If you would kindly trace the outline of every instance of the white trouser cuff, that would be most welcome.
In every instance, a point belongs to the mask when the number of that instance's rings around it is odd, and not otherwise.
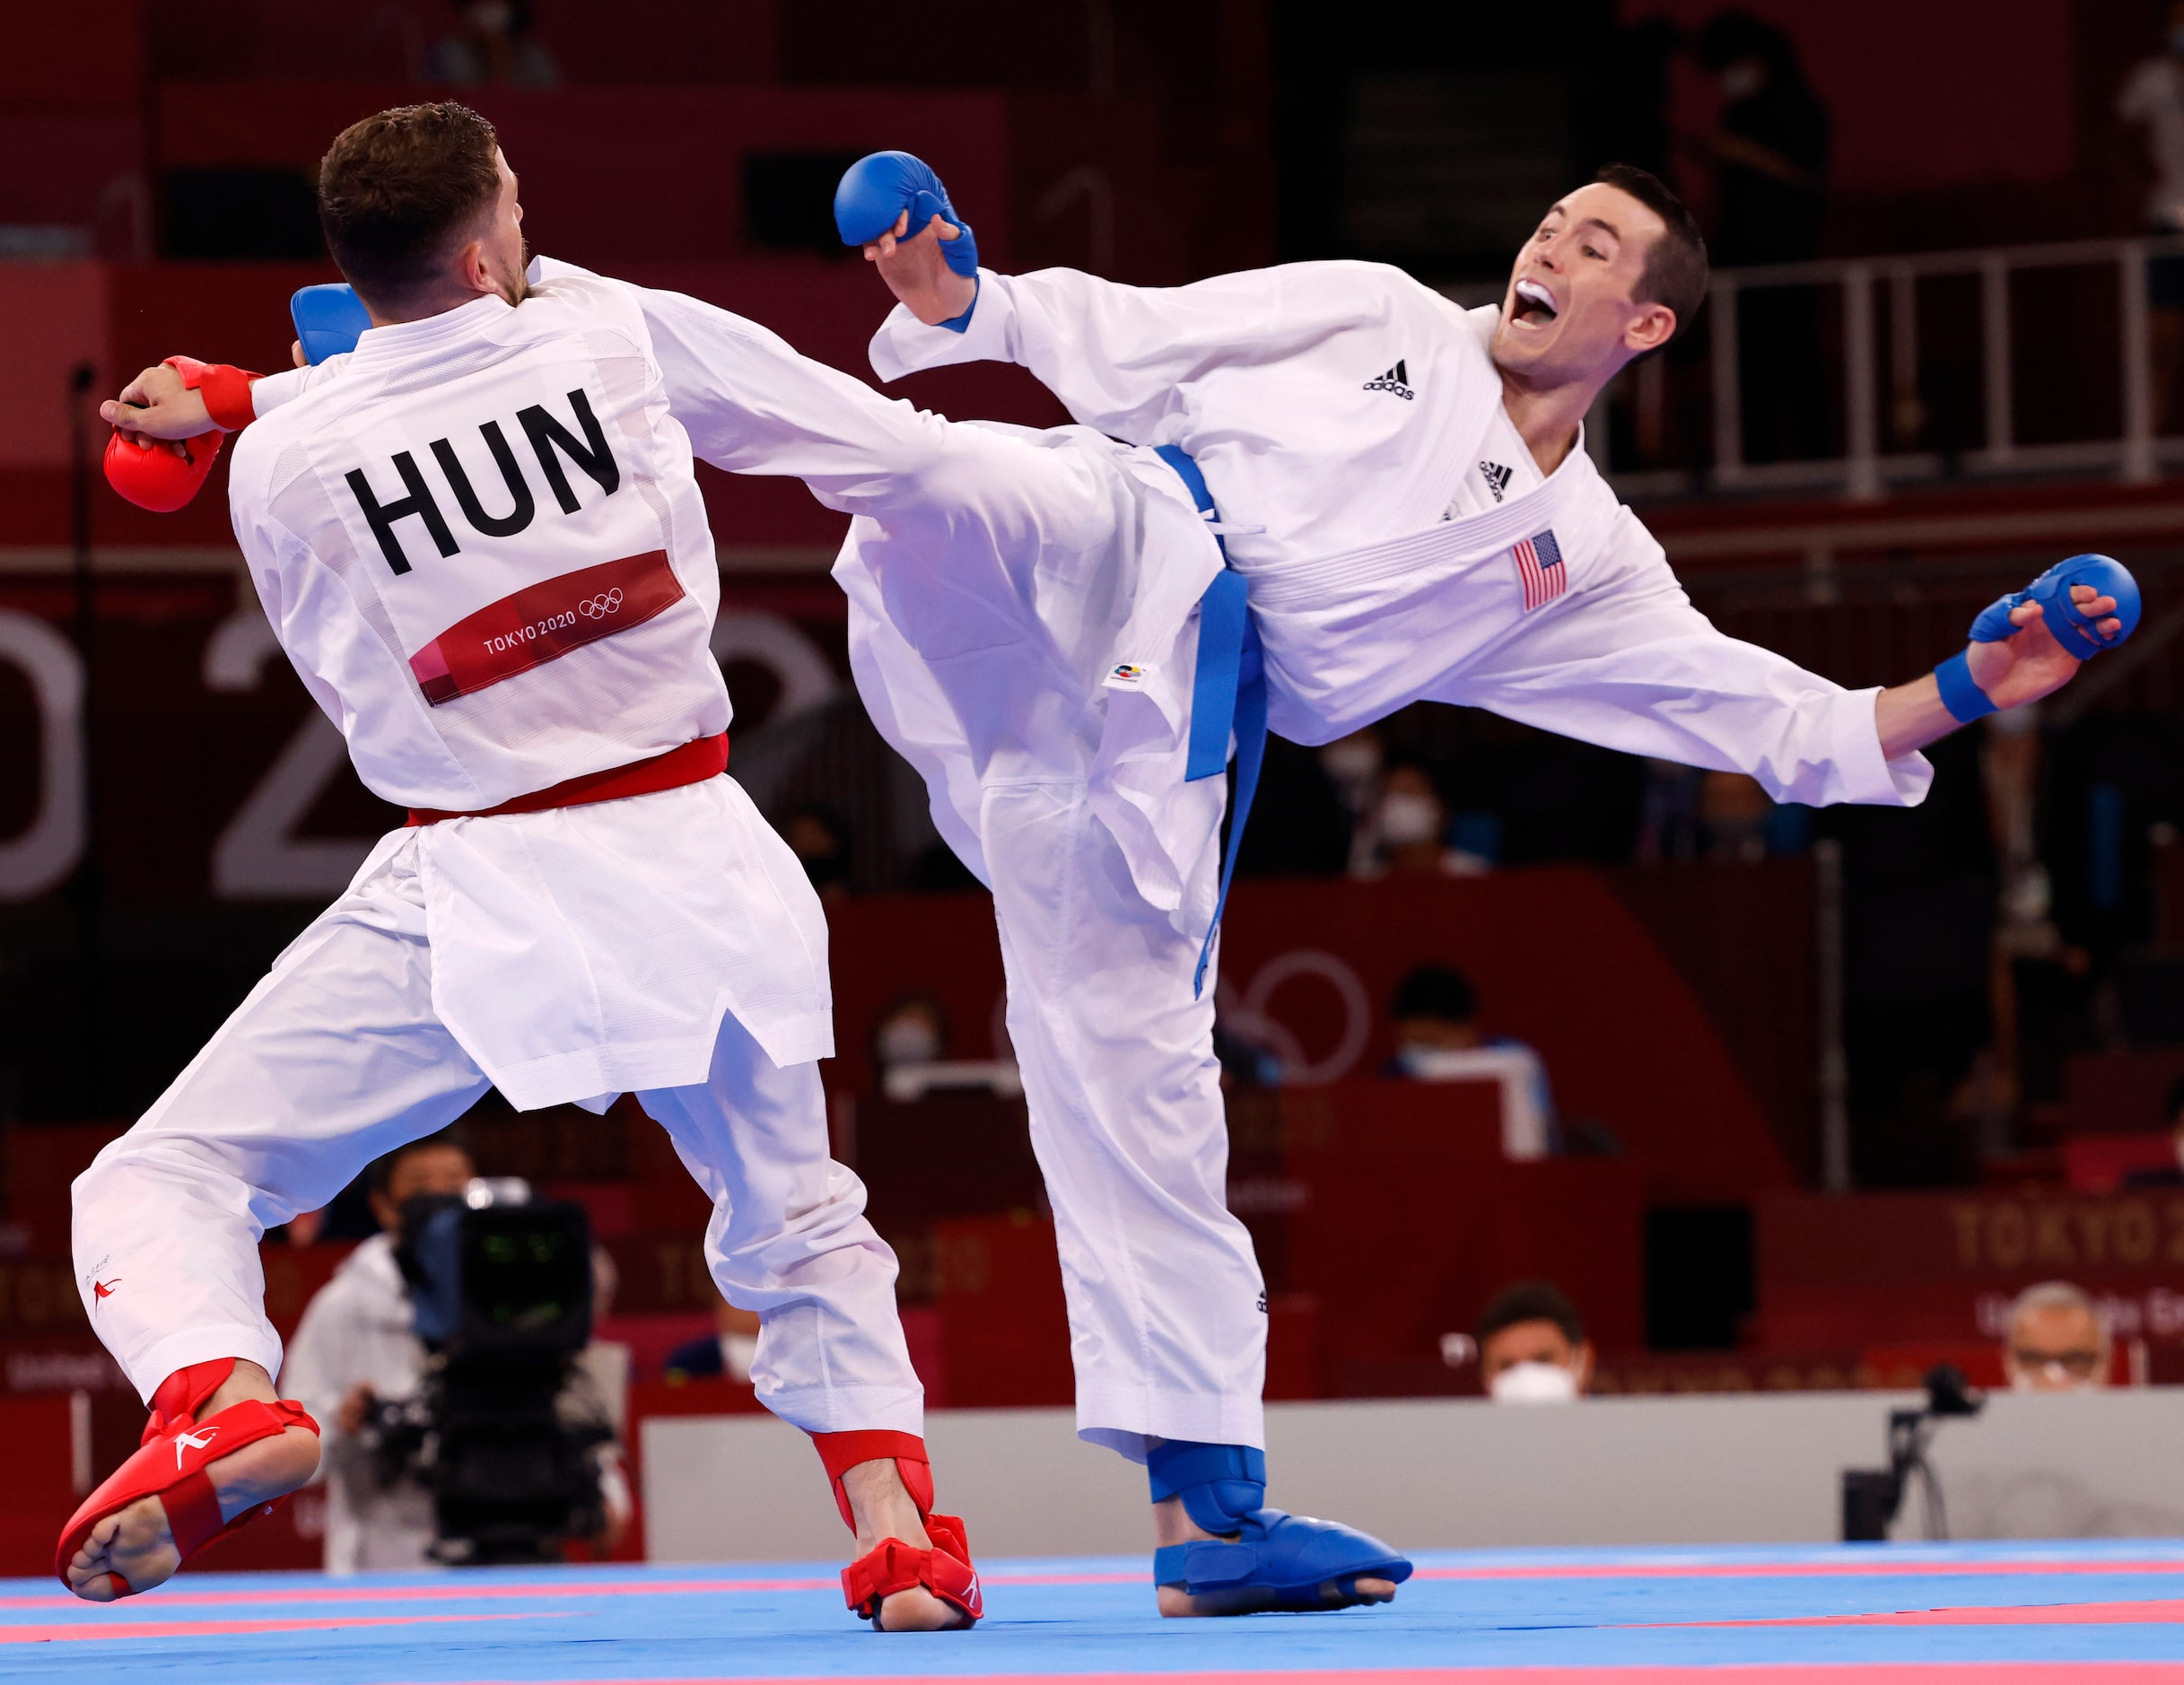
[[[1264,1407],[1258,1395],[1215,1395],[1166,1392],[1159,1389],[1111,1390],[1087,1387],[1080,1382],[1077,1412],[1079,1438],[1116,1451],[1134,1462],[1144,1462],[1148,1437],[1265,1448]]]
[[[759,1401],[781,1419],[809,1434],[879,1429],[923,1436],[923,1396],[922,1387],[910,1389],[886,1387],[806,1387],[758,1392]]]
[[[228,1357],[257,1363],[277,1381],[283,1360],[283,1347],[277,1336],[266,1327],[243,1324],[223,1324],[188,1330],[166,1336],[125,1364],[125,1371],[148,1409],[160,1384],[180,1368]]]

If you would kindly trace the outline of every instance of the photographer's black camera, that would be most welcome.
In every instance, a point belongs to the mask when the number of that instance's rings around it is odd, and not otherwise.
[[[588,1218],[577,1204],[530,1200],[520,1183],[475,1183],[464,1195],[422,1196],[405,1204],[397,1258],[410,1291],[416,1333],[432,1358],[416,1398],[382,1406],[378,1435],[381,1480],[412,1477],[434,1496],[437,1556],[454,1564],[556,1561],[564,1540],[599,1533],[605,1519],[594,1450],[614,1436],[604,1420],[572,1419],[563,1398],[577,1357],[590,1340],[593,1284]]]

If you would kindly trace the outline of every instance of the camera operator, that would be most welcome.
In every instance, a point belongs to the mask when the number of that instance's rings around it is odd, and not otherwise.
[[[382,1231],[360,1244],[307,1307],[289,1349],[282,1382],[321,1422],[324,1445],[319,1472],[328,1494],[324,1565],[328,1574],[437,1566],[432,1552],[437,1532],[434,1496],[407,1473],[389,1475],[380,1451],[379,1427],[389,1409],[418,1400],[428,1372],[428,1352],[415,1332],[414,1299],[397,1258],[404,1206],[415,1199],[463,1194],[476,1175],[467,1138],[457,1125],[397,1148],[372,1163],[366,1173],[371,1209]],[[620,1406],[594,1378],[608,1366],[579,1360],[561,1407],[564,1412],[619,1425]],[[607,1525],[599,1542],[611,1550],[632,1513],[628,1490],[612,1443],[595,1452]]]

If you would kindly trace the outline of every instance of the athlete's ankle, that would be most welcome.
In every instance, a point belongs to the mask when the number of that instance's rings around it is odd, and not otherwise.
[[[269,1374],[264,1367],[249,1359],[236,1359],[231,1375],[205,1401],[196,1413],[197,1419],[201,1421],[236,1403],[253,1399],[267,1402],[276,1401],[278,1395]]]
[[[1191,1518],[1179,1496],[1153,1501],[1151,1506],[1156,1548],[1210,1540],[1229,1535],[1219,1535],[1203,1529]]]
[[[930,1548],[930,1541],[922,1523],[916,1503],[903,1480],[895,1460],[888,1456],[856,1464],[844,1472],[842,1484],[853,1515],[859,1552],[869,1552],[891,1537],[919,1549]]]

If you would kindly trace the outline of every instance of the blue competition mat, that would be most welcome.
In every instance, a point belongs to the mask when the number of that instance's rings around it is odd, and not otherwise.
[[[301,1575],[191,1575],[117,1606],[77,1603],[49,1581],[0,1581],[0,1677],[57,1682],[153,1679],[164,1685],[289,1685],[834,1680],[1164,1681],[1227,1685],[1270,1679],[1467,1685],[1811,1685],[1834,1680],[1888,1685],[2184,1685],[2184,1540],[1938,1546],[1428,1552],[1394,1605],[1334,1615],[1165,1622],[1156,1618],[1141,1558],[999,1560],[984,1565],[988,1620],[973,1634],[878,1636],[844,1612],[832,1563],[477,1571],[334,1579]]]

